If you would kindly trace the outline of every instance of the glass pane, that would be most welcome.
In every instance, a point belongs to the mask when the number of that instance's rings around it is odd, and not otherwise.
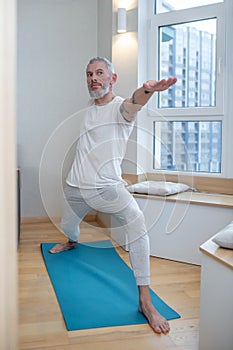
[[[166,78],[170,76],[177,76],[178,80],[176,84],[171,88],[159,94],[159,108],[178,107],[214,107],[216,103],[216,18],[168,26],[163,26],[159,28],[159,78]]]
[[[154,147],[153,152],[154,160],[153,169],[196,172],[219,173],[221,172],[221,153],[222,131],[222,121],[175,121],[169,122],[164,121],[160,122],[154,122]]]
[[[178,10],[191,8],[201,6],[213,4],[220,3],[224,2],[224,0],[155,0],[155,13],[161,13],[165,12]]]

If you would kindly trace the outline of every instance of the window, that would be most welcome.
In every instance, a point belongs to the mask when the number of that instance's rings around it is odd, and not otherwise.
[[[151,21],[149,60],[149,76],[155,76],[160,79],[170,76],[177,76],[178,80],[176,84],[168,90],[153,96],[148,105],[148,115],[152,117],[153,151],[153,157],[152,166],[154,170],[180,171],[215,174],[222,174],[222,148],[224,113],[223,107],[224,103],[223,58],[225,50],[224,43],[224,2],[207,0],[196,1],[164,0],[156,0],[155,5],[156,12]]]
[[[179,106],[179,101],[176,97],[183,93],[186,97],[183,106],[186,107],[196,106],[203,107],[212,107],[216,106],[216,91],[215,86],[216,66],[215,62],[216,52],[216,17],[215,19],[205,20],[176,25],[164,26],[159,27],[159,79],[166,78],[170,75],[177,76],[178,80],[183,81],[183,85],[178,84],[170,89],[173,96],[171,107],[175,107]],[[159,107],[168,107],[168,93],[160,94]],[[202,99],[202,91],[208,92],[208,98]],[[206,28],[210,28],[207,33]],[[161,97],[166,94],[166,98]]]
[[[175,121],[163,121],[159,122],[155,121],[153,123],[153,156],[154,154],[153,165],[154,169],[196,172],[200,172],[217,173],[221,172],[221,145],[222,125],[221,121],[181,121],[183,122]]]

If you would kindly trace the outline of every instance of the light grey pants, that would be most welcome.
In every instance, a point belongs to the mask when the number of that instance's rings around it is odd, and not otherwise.
[[[149,245],[149,240],[145,224],[144,216],[136,201],[122,183],[116,185],[110,185],[103,188],[87,189],[81,189],[67,185],[66,185],[64,189],[63,214],[61,224],[61,228],[70,241],[78,241],[80,233],[79,225],[85,215],[93,209],[101,212],[110,214],[115,217],[126,234],[129,248],[130,261],[132,266],[137,285],[150,285],[150,279]]]

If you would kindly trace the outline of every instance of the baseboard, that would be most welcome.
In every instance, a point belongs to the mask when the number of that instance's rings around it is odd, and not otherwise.
[[[91,212],[89,213],[84,217],[83,221],[88,222],[98,221],[97,220],[97,213],[95,212]]]
[[[96,221],[100,227],[104,228],[108,228],[106,226],[98,215],[96,215]]]
[[[37,216],[33,217],[21,217],[21,224],[28,224],[45,223],[50,223],[53,221],[47,216]]]
[[[51,219],[50,217],[46,216],[35,216],[31,217],[21,217],[21,221],[20,219],[21,224],[31,224],[48,223],[60,223],[61,219],[60,217],[53,218]],[[97,216],[96,212],[91,212],[85,216],[83,220],[83,221],[90,222],[97,221]]]

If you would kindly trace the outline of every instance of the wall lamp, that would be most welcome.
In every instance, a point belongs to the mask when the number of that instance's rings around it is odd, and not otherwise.
[[[117,24],[117,32],[120,33],[125,33],[127,29],[127,23],[126,8],[118,8],[118,12],[117,14],[118,18],[116,19],[118,19]]]

